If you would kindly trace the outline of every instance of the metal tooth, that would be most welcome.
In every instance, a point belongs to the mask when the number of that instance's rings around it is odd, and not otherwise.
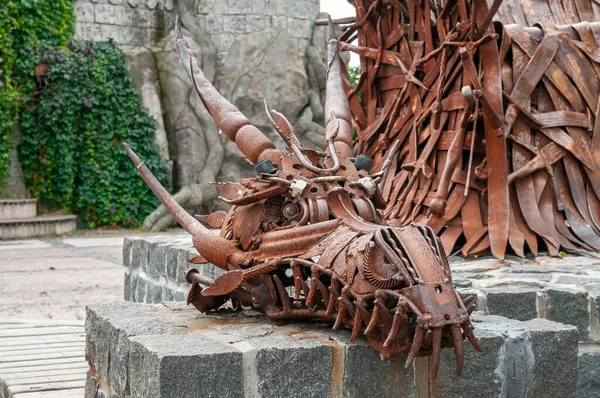
[[[364,332],[364,335],[368,335],[372,332],[373,332],[379,321],[381,316],[380,314],[380,310],[378,306],[375,306],[369,322],[367,327]]]
[[[341,325],[344,320],[347,311],[345,309],[344,302],[342,301],[342,297],[339,297],[338,300],[339,305],[338,308],[338,314],[336,318],[336,320],[334,324],[333,329],[338,329]]]
[[[269,294],[271,301],[271,305],[275,307],[278,303],[277,296],[274,284],[272,278],[268,275],[266,274],[262,276],[265,283],[266,283],[268,288]]]
[[[464,359],[464,347],[463,336],[461,328],[459,325],[453,324],[455,325],[451,325],[451,331],[456,361],[456,375],[461,377],[463,367]]]
[[[353,319],[353,327],[350,341],[352,342],[353,344],[361,329],[363,321],[362,316],[359,310],[355,308],[355,311]],[[357,304],[355,301],[354,303],[355,307]]]
[[[431,362],[432,379],[435,380],[437,376],[438,371],[440,362],[441,350],[442,328],[434,328],[432,334],[432,354],[430,358]]]
[[[477,351],[481,352],[483,351],[479,343],[474,335],[470,322],[466,322],[463,326],[464,333],[467,338],[469,341]]]
[[[354,305],[356,309],[356,312],[360,313],[363,320],[365,324],[369,323],[371,319],[371,315],[368,311],[364,305],[356,301],[354,301]]]
[[[331,285],[328,289],[330,293],[329,300],[326,311],[326,315],[329,316],[334,312],[336,307],[335,305],[339,296],[340,292],[339,294],[338,286],[334,286],[339,284],[340,283],[335,280],[334,280]]]
[[[323,299],[323,303],[328,303],[329,301],[329,292],[326,286],[318,279],[313,277],[312,279],[312,283],[316,284],[320,292]]]
[[[309,292],[310,294],[310,289],[308,285],[306,283],[301,277],[297,277],[296,280],[300,285],[304,294],[305,299],[308,300]],[[308,302],[306,305],[308,306]]]
[[[293,273],[294,279],[294,288],[295,292],[294,296],[295,300],[299,300],[300,294],[300,292],[302,288],[302,282],[301,284],[302,276],[302,270],[300,265],[293,263],[292,266]]]
[[[392,325],[387,337],[383,345],[383,347],[388,347],[391,343],[396,337],[400,329],[400,325],[401,319],[399,315],[397,310],[393,317]]]
[[[287,312],[291,310],[291,301],[285,289],[285,287],[281,281],[278,275],[273,275],[273,279],[277,288],[283,308],[284,311]]]
[[[405,364],[405,368],[410,367],[414,359],[419,352],[423,344],[425,338],[426,332],[422,327],[416,327],[415,333],[409,354],[407,360]]]

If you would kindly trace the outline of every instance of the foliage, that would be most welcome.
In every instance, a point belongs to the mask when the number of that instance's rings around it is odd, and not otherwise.
[[[155,208],[158,203],[136,171],[121,145],[127,141],[153,171],[161,182],[165,181],[165,168],[154,142],[155,123],[142,105],[139,91],[133,87],[122,55],[112,41],[103,43],[72,42],[67,50],[46,53],[44,59],[50,66],[45,89],[36,100],[32,111],[22,113],[23,143],[19,149],[27,184],[37,198],[47,205],[70,210],[84,217],[88,227],[125,225],[131,227],[136,226]]]
[[[0,188],[6,179],[8,167],[8,153],[11,147],[11,137],[13,129],[18,122],[20,113],[24,106],[31,98],[36,87],[34,77],[35,65],[39,62],[39,58],[37,49],[41,46],[65,46],[73,32],[74,20],[72,1],[66,0],[1,0],[0,5]]]
[[[357,84],[360,77],[360,69],[359,67],[355,67],[349,66],[347,69],[348,77],[352,87],[354,88]]]

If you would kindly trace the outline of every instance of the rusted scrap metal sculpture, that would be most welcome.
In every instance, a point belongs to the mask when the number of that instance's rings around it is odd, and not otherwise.
[[[551,255],[558,255],[560,250],[593,254],[600,251],[600,23],[586,23],[600,17],[600,5],[590,0],[567,0],[489,1],[489,7],[485,0],[409,1],[353,0],[357,18],[339,21],[345,31],[340,38],[340,49],[358,54],[361,60],[360,79],[357,87],[346,86],[354,126],[358,132],[357,153],[373,157],[375,171],[389,168],[380,186],[386,207],[384,215],[390,225],[403,226],[414,222],[429,226],[440,236],[447,254],[459,243],[463,255],[476,255],[490,249],[494,256],[502,260],[509,245],[517,255],[524,256],[527,249],[534,254],[538,253],[538,240],[542,241]],[[474,109],[460,89],[466,85],[471,86]],[[504,24],[491,22],[497,10]]]
[[[274,319],[313,319],[333,322],[333,328],[344,327],[352,329],[352,341],[360,334],[365,334],[371,345],[387,357],[408,353],[407,366],[418,356],[431,355],[432,378],[436,376],[442,347],[455,347],[457,375],[461,373],[464,354],[463,339],[467,338],[479,350],[469,318],[471,298],[463,300],[453,287],[451,274],[442,244],[430,227],[412,224],[402,227],[388,226],[379,210],[386,207],[377,184],[388,173],[386,168],[371,174],[370,159],[364,156],[352,158],[353,134],[350,111],[342,81],[342,70],[337,41],[331,24],[328,46],[329,64],[326,91],[326,148],[323,153],[305,149],[285,117],[265,105],[268,118],[285,143],[288,151],[282,152],[234,106],[225,100],[205,78],[177,28],[177,44],[184,65],[201,99],[221,131],[228,136],[254,165],[259,177],[243,180],[239,183],[217,183],[224,201],[232,205],[230,211],[193,217],[178,205],[135,154],[126,146],[127,151],[143,178],[170,213],[193,237],[193,242],[200,255],[191,261],[195,263],[210,262],[228,272],[214,281],[201,276],[195,268],[188,271],[187,280],[192,286],[187,300],[199,310],[207,313],[231,300],[237,305],[253,307]],[[221,230],[220,237],[211,233],[200,221]],[[470,89],[465,87],[467,97],[471,97]]]

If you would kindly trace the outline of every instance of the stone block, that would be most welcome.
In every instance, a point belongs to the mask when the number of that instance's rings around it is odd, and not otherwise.
[[[174,295],[173,290],[169,287],[163,285],[162,288],[162,301],[160,302],[173,301],[174,299]]]
[[[160,275],[166,275],[167,253],[167,245],[157,244],[152,246],[149,251],[147,273],[154,278],[158,277]]]
[[[185,302],[187,299],[187,292],[186,292],[182,290],[176,290],[174,294],[174,301],[179,302]]]
[[[123,264],[126,268],[130,268],[132,264],[132,249],[133,241],[131,238],[125,237],[123,241]]]
[[[151,303],[163,303],[163,285],[156,281],[148,281],[147,286],[147,293],[146,302]]]
[[[578,374],[578,364],[577,357],[571,354],[578,351],[578,332],[576,327],[538,318],[522,323],[530,330],[531,340],[531,347],[535,360],[533,365],[534,379],[533,397],[575,397]]]
[[[246,28],[247,32],[259,32],[271,26],[270,25],[270,17],[269,20],[269,26],[267,26],[267,18],[263,15],[246,15]]]
[[[208,340],[200,340],[193,334],[171,336],[161,335],[139,336],[131,339],[130,369],[131,379],[131,397],[183,398],[208,397],[244,397],[244,388],[242,355],[236,348]]]
[[[306,19],[292,18],[288,18],[287,25],[287,30],[290,37],[297,38],[303,38],[307,39],[311,37],[312,33],[312,29],[313,21]]]
[[[577,328],[537,319],[525,323],[496,316],[474,315],[475,333],[485,352],[479,354],[465,341],[465,365],[462,377],[455,377],[455,358],[452,350],[444,350],[438,379],[429,381],[427,358],[418,359],[413,367],[404,370],[405,357],[383,360],[361,335],[355,343],[349,343],[349,331],[329,329],[331,325],[302,323],[274,324],[265,317],[252,311],[234,312],[224,311],[217,315],[202,315],[184,305],[171,302],[158,306],[124,303],[97,305],[89,308],[86,324],[88,346],[86,353],[95,373],[89,375],[88,385],[100,385],[100,394],[133,397],[195,397],[201,391],[203,397],[238,396],[278,397],[282,396],[407,397],[423,397],[432,394],[439,397],[558,396],[574,396],[577,367]]]
[[[75,17],[78,22],[94,22],[94,5],[90,3],[80,1],[75,3],[74,4],[74,11]]]
[[[228,14],[233,15],[239,14],[240,15],[244,15],[248,13],[252,10],[252,0],[226,0],[227,4],[227,8]],[[223,1],[225,0],[220,0]]]
[[[382,358],[380,354],[370,346],[366,340],[362,338],[357,339],[354,343],[350,343],[350,334],[340,330],[335,336],[335,340],[338,344],[333,345],[334,368],[332,370],[335,378],[336,366],[339,366],[339,362],[343,362],[343,369],[342,388],[343,396],[352,397],[403,397],[410,398],[415,397],[416,387],[415,382],[414,367],[404,368],[406,357],[402,356],[388,359]]]
[[[214,34],[223,32],[223,15],[215,14],[208,14],[206,17],[206,32],[210,35],[212,36]]]
[[[306,0],[296,0],[291,2],[291,14],[298,18],[309,20],[315,20],[319,12],[319,7],[314,3],[310,1]]]
[[[524,321],[537,318],[536,299],[538,288],[530,286],[516,285],[507,285],[509,286],[495,287],[486,289],[486,300],[488,313],[494,315],[498,315],[512,319]]]
[[[197,14],[209,14],[214,13],[215,9],[216,2],[220,2],[223,0],[200,0],[198,1],[197,2],[197,6],[196,10]]]
[[[257,15],[273,15],[266,12],[266,7],[269,0],[252,0],[251,3],[251,13]]]
[[[254,338],[249,341],[256,351],[254,358],[256,368],[257,384],[257,393],[262,397],[298,396],[325,397],[330,396],[332,360],[332,350],[331,346],[309,339],[298,339],[286,337],[270,337],[266,338]]]
[[[225,33],[229,33],[237,35],[245,34],[247,31],[246,26],[247,28],[246,16],[242,14],[240,15],[227,15],[223,16],[223,30]]]
[[[540,316],[550,320],[576,326],[579,331],[579,341],[585,341],[589,340],[589,328],[588,295],[585,290],[577,287],[566,287],[562,288],[555,286],[544,289],[541,293],[542,297],[541,302],[546,304],[540,306]]]
[[[132,268],[137,269],[147,269],[148,257],[148,251],[149,243],[144,239],[132,239],[132,249],[131,262]]]
[[[132,289],[132,278],[131,273],[129,269],[126,269],[124,273],[124,299],[127,301],[132,301],[134,295],[134,291]]]
[[[600,397],[600,346],[597,344],[580,344],[580,351],[578,364],[579,366],[577,392],[577,397],[582,398],[596,398]]]
[[[590,340],[600,342],[600,284],[596,284],[592,285],[588,285],[584,286],[584,287],[588,293],[588,297],[590,314],[589,323],[590,321]]]
[[[139,303],[143,303],[146,302],[147,292],[147,280],[141,277],[137,277],[136,289],[134,293],[134,301]]]
[[[179,263],[179,255],[181,251],[180,247],[174,246],[170,246],[170,245],[166,247],[166,251],[165,256],[166,256],[165,265],[165,271],[166,271],[165,275],[167,279],[173,281],[177,281],[177,274]]]

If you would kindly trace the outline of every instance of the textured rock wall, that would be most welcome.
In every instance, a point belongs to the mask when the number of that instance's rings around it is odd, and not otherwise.
[[[255,124],[280,145],[284,144],[275,135],[264,116],[263,98],[273,107],[288,117],[308,147],[321,147],[323,140],[323,110],[326,66],[325,41],[326,27],[315,28],[312,21],[325,15],[319,14],[319,0],[159,0],[75,0],[76,36],[81,39],[96,41],[114,39],[127,57],[129,70],[135,86],[140,88],[144,104],[156,121],[155,141],[168,165],[172,190],[177,193],[176,200],[191,212],[208,212],[213,209],[217,195],[216,190],[206,183],[214,181],[235,181],[252,174],[252,169],[233,144],[220,134],[196,94],[178,58],[173,31],[175,15],[181,15],[184,35],[208,79]],[[159,208],[144,223],[145,229],[160,230],[173,223],[164,208]]]

